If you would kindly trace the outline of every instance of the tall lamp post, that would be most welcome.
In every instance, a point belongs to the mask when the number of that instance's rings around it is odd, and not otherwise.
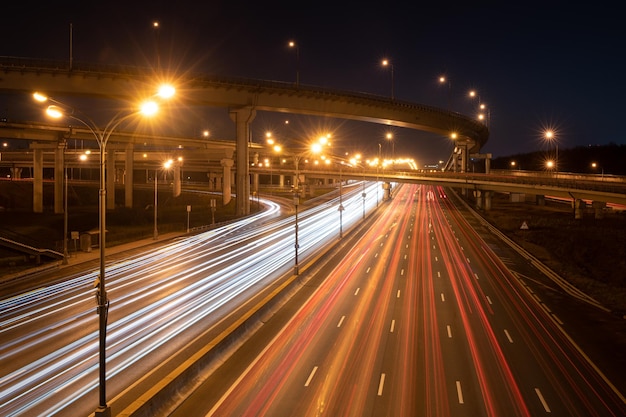
[[[66,265],[68,264],[68,235],[68,180],[67,167],[65,161],[65,151],[63,160],[64,164],[64,226],[64,233],[63,240],[64,238],[63,247],[63,264]],[[67,148],[67,141],[65,145]]]
[[[290,48],[294,48],[296,52],[296,88],[298,88],[300,83],[300,65],[299,60],[300,62],[299,53],[299,45],[294,41],[292,40],[288,42],[289,49]]]
[[[154,220],[153,239],[156,240],[158,239],[158,180],[158,169],[155,169],[154,186]],[[165,170],[170,169],[174,161],[170,159],[163,163],[164,175],[164,181],[165,179]]]
[[[106,207],[106,180],[105,176],[106,146],[113,131],[123,122],[140,114],[151,116],[157,112],[159,106],[153,101],[147,101],[137,110],[130,112],[119,112],[109,121],[103,129],[98,128],[92,119],[84,115],[78,116],[76,109],[59,101],[52,99],[41,93],[34,93],[33,96],[37,101],[54,103],[47,107],[46,114],[51,117],[58,119],[64,117],[74,120],[84,125],[93,135],[100,149],[99,213],[99,254],[100,260],[99,275],[94,284],[96,291],[97,313],[99,317],[99,405],[95,411],[95,417],[111,417],[111,410],[106,401],[106,333],[109,305],[110,303],[107,296],[105,283]],[[174,88],[167,86],[160,89],[158,95],[164,98],[171,97],[174,93]]]
[[[294,189],[293,200],[295,211],[295,221],[294,230],[295,234],[294,253],[294,275],[299,275],[299,262],[298,258],[299,252],[299,235],[298,212],[298,208],[300,201],[299,174],[299,163],[302,157],[311,153],[319,153],[323,145],[328,138],[329,137],[322,138],[317,142],[313,143],[310,147],[299,153],[290,153],[284,152],[283,147],[275,142],[271,135],[267,138],[267,142],[272,148],[274,152],[287,154],[293,157],[295,170]]]
[[[451,94],[451,83],[449,79],[445,76],[444,77],[443,75],[439,77],[438,81],[440,85],[447,84],[448,88],[447,97],[447,110],[450,110]]]
[[[559,168],[558,159],[558,142],[556,138],[555,132],[552,130],[548,130],[544,132],[544,136],[547,141],[554,141],[555,145],[555,160],[554,167],[556,172],[558,172]]]
[[[390,67],[391,81],[391,99],[394,100],[394,67],[390,60],[386,59],[382,59],[382,66],[386,67],[388,66]]]

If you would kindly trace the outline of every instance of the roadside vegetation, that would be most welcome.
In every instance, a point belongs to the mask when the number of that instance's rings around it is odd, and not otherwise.
[[[568,204],[547,201],[545,206],[538,206],[533,202],[513,203],[508,200],[508,195],[496,194],[492,201],[492,210],[482,212],[483,217],[514,241],[558,274],[611,310],[620,315],[626,314],[626,212],[607,209],[602,219],[596,219],[592,209],[587,209],[582,219],[575,219],[572,207]],[[520,229],[525,221],[528,226],[528,230]]]

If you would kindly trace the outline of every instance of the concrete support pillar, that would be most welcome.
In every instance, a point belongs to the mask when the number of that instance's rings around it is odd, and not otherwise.
[[[22,169],[24,168],[18,167],[11,167],[10,170],[12,179],[21,179]]]
[[[221,164],[223,168],[223,193],[222,191],[223,199],[223,205],[227,205],[231,200],[231,169],[235,162],[231,159],[225,158],[221,160]]]
[[[282,189],[284,187],[285,177],[282,173],[280,176],[279,174],[279,185]]]
[[[535,197],[536,205],[541,206],[545,206],[545,195],[536,195]]]
[[[257,173],[253,174],[253,191],[255,191],[257,195],[260,190],[259,185],[259,175],[260,174]],[[258,166],[259,160],[259,155],[260,154],[256,153],[253,155],[253,159],[252,163],[256,166]]]
[[[606,207],[606,202],[600,201],[592,201],[592,206],[594,210],[594,213],[595,219],[600,219],[604,218],[604,210]]]
[[[64,212],[64,171],[65,167],[64,154],[66,145],[65,141],[58,143],[54,151],[54,214],[60,214]]]
[[[173,197],[177,197],[181,195],[182,191],[182,185],[181,181],[182,173],[182,166],[175,166],[173,170]]]
[[[480,210],[481,209],[483,208],[484,198],[484,193],[480,190],[474,190],[475,204],[476,209]]]
[[[209,172],[208,171],[207,176],[209,180],[209,184],[208,189],[211,191],[216,191],[220,189],[221,181],[221,177],[215,173],[213,172]]]
[[[115,169],[115,150],[108,150],[105,156],[105,163],[106,175],[105,173],[106,180],[105,184],[106,192],[106,204],[107,210],[115,209],[115,178],[116,174]]]
[[[485,173],[488,174],[490,173],[490,166],[492,155],[493,154],[489,153],[486,155],[485,162]]]
[[[38,213],[43,213],[43,149],[39,148],[35,148],[33,151],[33,212]]]
[[[236,207],[236,215],[241,216],[250,214],[250,201],[249,154],[248,142],[250,137],[249,125],[254,119],[256,115],[256,111],[251,107],[245,107],[237,109],[229,109],[229,115],[236,125]]]
[[[461,146],[461,173],[465,173],[467,170],[468,163],[467,150],[467,146],[463,146],[462,148]]]
[[[133,196],[134,174],[134,145],[130,143],[126,145],[125,152],[124,186],[125,196],[125,200],[124,204],[126,208],[133,208]]]
[[[509,201],[515,203],[520,203],[525,201],[525,194],[521,193],[510,193],[509,196]]]
[[[490,211],[492,208],[492,197],[493,193],[490,191],[485,191],[484,194],[484,210],[486,211]]]
[[[583,219],[584,215],[584,211],[586,207],[586,203],[584,200],[580,199],[575,199],[573,203],[574,207],[574,213],[575,219]]]

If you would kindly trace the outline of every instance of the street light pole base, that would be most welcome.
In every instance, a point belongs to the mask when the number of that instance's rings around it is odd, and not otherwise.
[[[111,408],[108,406],[104,406],[106,407],[99,406],[95,411],[95,417],[111,417]]]

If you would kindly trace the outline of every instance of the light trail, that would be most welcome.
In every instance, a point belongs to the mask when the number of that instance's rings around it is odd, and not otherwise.
[[[149,253],[107,262],[107,281],[111,303],[107,340],[108,381],[122,376],[141,363],[149,363],[171,343],[207,327],[252,296],[259,285],[266,285],[290,269],[293,258],[293,217],[264,222],[276,214],[280,206],[270,201],[262,201],[269,209],[264,212],[201,234],[173,242]],[[97,334],[92,289],[98,271],[86,271],[61,283],[41,288],[23,295],[0,301],[0,360],[2,364],[0,379],[0,415],[6,416],[63,414],[90,395],[97,387]],[[303,211],[299,220],[299,249],[304,259],[337,237],[339,232],[338,199]],[[348,208],[343,214],[343,227],[347,229],[362,220],[363,199],[360,190],[345,193],[342,197]],[[376,206],[376,198],[367,198],[366,211],[371,212]],[[375,195],[377,183],[367,183],[369,196]]]

